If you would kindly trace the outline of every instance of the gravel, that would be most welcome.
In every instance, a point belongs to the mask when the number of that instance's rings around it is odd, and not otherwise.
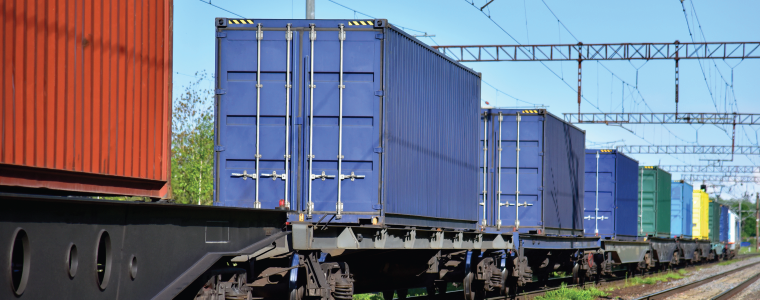
[[[708,283],[667,298],[671,300],[707,299],[709,299],[723,292],[731,289],[737,286],[750,277],[751,277],[760,272],[760,266],[755,266],[733,274],[730,274],[717,280]]]
[[[755,256],[727,265],[720,266],[716,264],[696,268],[701,270],[691,269],[686,278],[675,280],[665,283],[660,283],[653,285],[636,288],[631,287],[624,289],[630,291],[623,294],[613,293],[620,295],[620,299],[634,299],[638,297],[658,291],[690,283],[704,279],[717,274],[760,261],[760,257]],[[745,277],[728,282],[721,285],[717,282],[723,282],[724,278],[710,283],[715,285],[714,290],[718,290],[715,295],[731,287],[735,286],[753,274],[760,272],[760,265],[745,271],[739,272],[741,274],[747,274]],[[760,284],[758,282],[750,288],[755,288],[754,294],[749,293],[749,297],[744,299],[751,299],[755,300],[760,299],[758,292],[760,291]],[[708,299],[714,295],[708,296],[702,294],[697,295],[692,295],[685,299],[693,300],[702,299]],[[733,273],[731,276],[727,276],[726,279],[730,279],[739,276]],[[681,299],[672,297],[668,299]],[[635,289],[631,294],[630,289]]]
[[[732,300],[755,300],[759,298],[760,298],[760,280],[759,280],[754,283],[748,287],[738,295],[732,298]]]

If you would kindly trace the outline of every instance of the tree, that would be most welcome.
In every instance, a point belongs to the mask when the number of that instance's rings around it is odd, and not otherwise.
[[[210,76],[205,71],[195,73],[197,79],[185,87],[185,92],[173,101],[172,124],[171,161],[171,183],[174,202],[178,203],[212,205],[213,187],[213,137],[214,133],[213,94],[211,87],[206,87]]]

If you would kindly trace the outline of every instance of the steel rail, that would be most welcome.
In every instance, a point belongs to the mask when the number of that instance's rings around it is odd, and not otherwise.
[[[636,300],[647,300],[664,299],[675,294],[690,290],[697,287],[722,278],[727,275],[732,274],[751,267],[756,266],[760,264],[760,262],[756,262],[731,270],[727,271],[708,277],[704,279],[679,286],[660,291],[643,296],[635,299]]]
[[[740,293],[745,289],[757,281],[760,277],[760,273],[759,273],[746,280],[739,285],[716,296],[710,299],[713,300],[727,300]]]

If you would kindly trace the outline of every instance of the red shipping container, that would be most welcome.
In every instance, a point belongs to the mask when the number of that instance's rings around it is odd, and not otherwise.
[[[0,3],[0,26],[2,67],[0,121],[0,190],[16,190],[8,187],[41,188],[32,191],[42,193],[77,194],[81,193],[165,197],[169,190],[170,166],[172,54],[172,26],[173,2],[168,0],[6,0]]]

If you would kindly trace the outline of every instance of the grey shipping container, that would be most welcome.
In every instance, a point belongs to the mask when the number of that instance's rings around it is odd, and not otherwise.
[[[480,150],[480,170],[479,181],[481,206],[478,212],[481,226],[485,225],[486,231],[515,231],[527,233],[575,236],[583,234],[583,224],[582,220],[583,204],[585,132],[542,109],[523,110],[515,109],[495,109],[485,108],[481,115],[479,147],[472,147]]]
[[[279,20],[218,18],[216,22],[217,54],[215,147],[215,205],[262,208],[286,207],[297,212],[289,217],[295,222],[301,217],[333,223],[372,223],[455,228],[474,228],[477,221],[477,138],[481,75],[445,56],[383,20]]]

